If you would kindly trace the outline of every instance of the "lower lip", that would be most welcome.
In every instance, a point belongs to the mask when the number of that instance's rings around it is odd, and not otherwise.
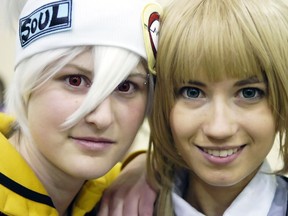
[[[73,139],[74,141],[77,145],[78,146],[82,149],[88,151],[103,151],[109,148],[114,144],[110,142],[95,142],[84,140]]]
[[[232,162],[239,157],[239,156],[242,152],[244,148],[243,146],[239,151],[231,155],[224,157],[220,157],[211,155],[207,153],[200,149],[199,149],[202,154],[205,158],[207,160],[211,163],[217,165],[226,165]]]

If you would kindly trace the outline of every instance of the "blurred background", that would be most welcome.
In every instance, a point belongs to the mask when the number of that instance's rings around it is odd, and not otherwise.
[[[5,7],[1,6],[0,9],[0,107],[1,105],[0,110],[2,109],[3,103],[3,96],[4,90],[9,84],[13,75],[14,50],[14,46],[15,36],[9,29],[9,26],[3,15],[5,10]],[[4,0],[0,0],[0,4],[3,5]]]
[[[0,111],[3,110],[4,100],[3,102],[5,90],[11,81],[13,74],[14,54],[15,54],[14,50],[15,34],[10,27],[9,20],[5,19],[3,15],[5,12],[6,8],[3,6],[6,0],[0,0],[0,5],[2,5],[0,8]],[[147,148],[148,144],[149,128],[147,122],[145,122],[138,134],[131,149],[133,151],[139,149],[143,149]],[[274,170],[282,166],[281,161],[278,156],[278,141],[276,140],[273,148],[268,156],[269,162]],[[170,0],[158,0],[158,2],[164,6],[169,3]],[[12,0],[7,0],[10,1]]]

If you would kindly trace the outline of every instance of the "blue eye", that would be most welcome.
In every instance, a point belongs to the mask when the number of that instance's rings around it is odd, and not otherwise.
[[[180,89],[180,94],[186,98],[197,98],[202,97],[202,93],[203,94],[201,90],[197,88],[193,87],[184,87]]]
[[[239,96],[245,98],[250,99],[261,98],[263,96],[264,92],[261,90],[257,88],[245,88],[241,90],[240,93],[241,95]]]

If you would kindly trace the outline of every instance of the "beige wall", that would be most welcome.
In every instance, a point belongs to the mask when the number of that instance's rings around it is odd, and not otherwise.
[[[4,7],[0,7],[0,48],[1,46],[0,53],[0,78],[2,78],[3,79],[5,84],[8,85],[11,79],[13,71],[13,66],[12,68],[14,57],[14,49],[13,45],[14,39],[14,34],[10,33],[10,31],[8,31],[8,27],[3,17],[3,14],[5,9]],[[1,2],[3,0],[0,0],[0,4]]]
[[[4,7],[0,7],[0,48],[1,46],[0,53],[0,78],[4,79],[4,84],[9,85],[10,81],[13,74],[14,50],[14,46],[13,46],[15,39],[14,35],[7,30],[8,28],[7,24],[4,20],[2,16],[3,16],[3,12],[5,9]],[[138,149],[146,148],[148,144],[148,139],[149,129],[146,123],[137,137],[135,141],[135,145],[133,146],[133,150]],[[279,162],[278,155],[278,150],[277,145],[275,145],[268,157],[269,161],[274,169],[281,166],[281,163]],[[171,0],[159,0],[160,3],[166,3],[170,1]],[[0,5],[1,3],[4,0],[0,0]]]

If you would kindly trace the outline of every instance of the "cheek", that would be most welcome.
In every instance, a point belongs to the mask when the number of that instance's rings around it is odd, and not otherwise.
[[[117,123],[118,123],[121,130],[126,131],[127,129],[127,133],[134,135],[137,132],[143,121],[145,116],[146,106],[146,98],[143,98],[143,97],[136,100],[129,101],[123,102],[116,102],[116,104],[114,104],[114,107],[118,107],[115,110],[117,117]]]
[[[29,101],[27,113],[28,117],[28,121],[31,128],[32,129],[35,127],[51,128],[52,127],[58,129],[61,124],[64,123],[67,118],[79,107],[80,101],[70,96],[65,95],[60,92],[55,90],[55,91],[47,89],[46,91],[42,91],[36,92],[32,94]]]
[[[197,124],[197,119],[195,119],[195,115],[191,110],[183,108],[183,106],[182,106],[176,102],[170,113],[170,124],[172,132],[172,134],[176,143],[178,143],[182,140],[186,141],[195,135],[197,128],[198,122]]]
[[[170,124],[173,138],[175,146],[177,150],[178,154],[180,154],[183,160],[189,166],[191,170],[193,170],[193,166],[194,164],[198,164],[197,152],[195,152],[195,148],[194,147],[191,143],[192,143],[197,134],[199,124],[200,123],[195,121],[195,113],[192,111],[184,108],[176,103],[172,110],[171,109],[170,118]]]
[[[260,145],[262,145],[263,149],[263,150],[271,148],[274,142],[276,132],[275,123],[273,116],[270,110],[262,109],[264,110],[260,110],[249,117],[246,118],[248,122],[244,123],[243,121],[243,126],[245,123],[248,132],[252,138],[253,139]]]

